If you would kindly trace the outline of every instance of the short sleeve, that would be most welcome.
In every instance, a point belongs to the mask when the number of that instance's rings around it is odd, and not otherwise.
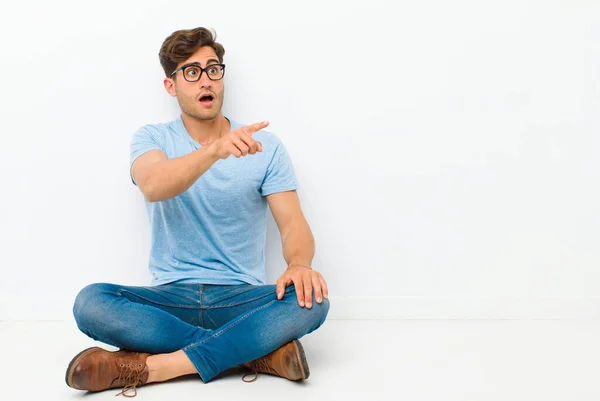
[[[286,150],[282,143],[277,140],[277,144],[272,158],[267,168],[266,174],[261,187],[261,195],[266,196],[275,193],[296,190],[297,188],[297,183],[292,163]]]
[[[132,175],[132,167],[135,160],[145,153],[152,150],[161,150],[164,152],[163,146],[161,146],[158,136],[151,128],[144,126],[139,129],[133,136],[130,148],[130,176],[134,185],[136,185]]]

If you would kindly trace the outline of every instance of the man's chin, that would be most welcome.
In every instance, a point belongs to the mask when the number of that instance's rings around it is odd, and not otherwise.
[[[203,112],[194,112],[192,113],[186,112],[189,116],[198,120],[206,121],[211,120],[213,120],[218,117],[219,113],[218,111],[214,112],[209,112],[211,113]]]

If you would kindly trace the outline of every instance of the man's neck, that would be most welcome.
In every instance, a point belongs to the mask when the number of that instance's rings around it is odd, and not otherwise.
[[[201,120],[190,116],[182,112],[182,117],[183,123],[189,135],[197,142],[203,146],[206,146],[229,131],[229,122],[220,112],[213,120]]]

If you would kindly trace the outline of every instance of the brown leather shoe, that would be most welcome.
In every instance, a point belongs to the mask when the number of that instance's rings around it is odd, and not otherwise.
[[[122,350],[111,352],[98,347],[92,347],[81,352],[72,359],[66,371],[66,382],[68,386],[76,389],[92,391],[98,391],[120,387],[124,387],[120,393],[125,396],[130,397],[137,395],[137,387],[147,382],[149,372],[145,361],[150,354],[127,351]],[[134,395],[125,394],[133,389]]]
[[[242,379],[246,382],[253,382],[258,377],[258,373],[266,373],[286,378],[293,381],[302,380],[308,378],[310,373],[303,347],[299,340],[294,340],[288,343],[269,354],[253,361],[243,364],[243,366],[252,370],[255,376],[251,381],[245,379],[249,374],[244,375]]]

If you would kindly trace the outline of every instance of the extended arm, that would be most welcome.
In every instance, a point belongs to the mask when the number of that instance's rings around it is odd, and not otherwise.
[[[323,297],[328,298],[327,285],[322,275],[312,269],[311,265],[315,249],[314,239],[309,226],[302,212],[296,190],[267,195],[267,199],[281,235],[284,257],[289,266],[286,271],[277,281],[277,295],[280,300],[283,296],[284,288],[294,283],[298,300],[300,306],[312,307],[312,296],[313,288],[316,301],[321,304]]]

